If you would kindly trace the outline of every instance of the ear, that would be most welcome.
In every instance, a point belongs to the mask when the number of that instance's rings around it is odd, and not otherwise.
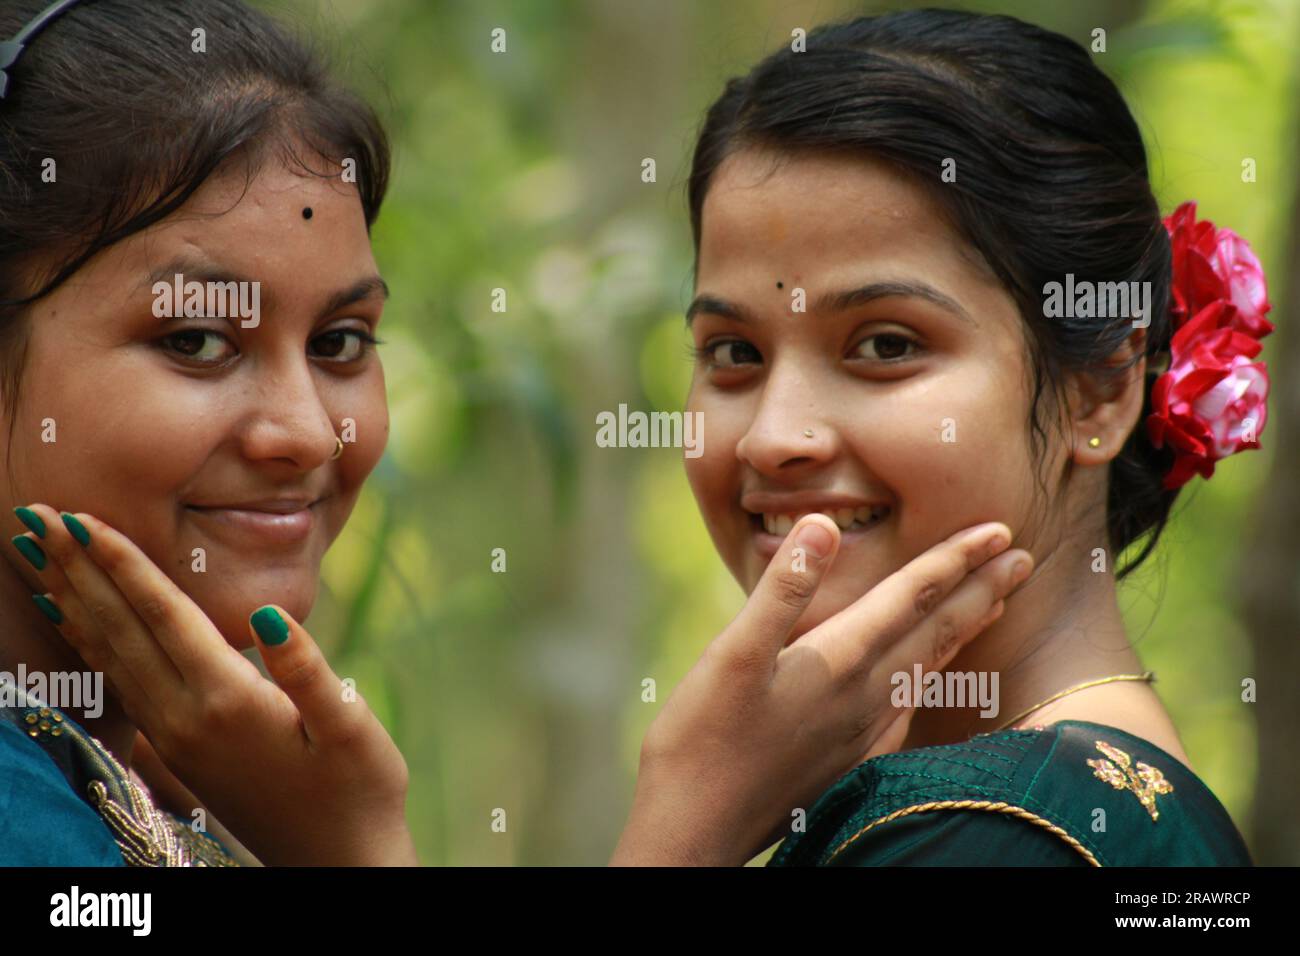
[[[1106,359],[1107,367],[1119,367],[1136,355],[1143,355],[1126,373],[1109,377],[1095,373],[1076,373],[1070,376],[1067,386],[1073,441],[1072,458],[1080,467],[1105,464],[1117,456],[1141,413],[1144,402],[1147,360],[1144,354],[1146,339],[1145,328],[1133,329],[1123,346]],[[1088,441],[1094,437],[1100,440],[1097,447],[1092,447]]]

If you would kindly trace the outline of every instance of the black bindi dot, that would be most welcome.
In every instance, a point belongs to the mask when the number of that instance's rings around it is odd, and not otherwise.
[[[783,289],[783,282],[779,281],[776,284],[776,285],[778,289]]]
[[[302,215],[305,220],[310,220],[313,215],[313,211],[311,207],[304,207],[302,211]]]

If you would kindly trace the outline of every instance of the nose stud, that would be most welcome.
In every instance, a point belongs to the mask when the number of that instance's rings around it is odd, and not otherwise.
[[[814,431],[810,428],[805,428],[803,433],[805,437],[810,438],[814,437]]]
[[[331,461],[337,459],[341,456],[343,450],[344,444],[341,438],[336,435],[336,447],[334,452],[331,457]]]

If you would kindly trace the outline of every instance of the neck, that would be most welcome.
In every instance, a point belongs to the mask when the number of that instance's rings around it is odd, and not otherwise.
[[[1040,559],[1030,579],[1006,601],[1003,615],[965,647],[944,670],[985,675],[990,688],[992,675],[997,674],[997,713],[982,717],[980,706],[917,707],[901,750],[960,742],[982,733],[991,733],[1025,711],[1061,691],[1084,682],[1113,675],[1142,673],[1142,666],[1128,639],[1117,600],[1115,579],[1110,571],[1089,573],[1092,549],[1067,540]],[[1037,711],[1017,723],[1032,723]]]
[[[33,592],[23,577],[12,564],[0,566],[0,635],[4,636],[0,649],[0,670],[13,674],[16,682],[19,665],[24,666],[28,675],[39,673],[47,675],[46,687],[61,686],[50,678],[59,673],[84,673],[91,670],[64,639],[54,624],[42,614],[30,597]],[[74,707],[67,711],[87,732],[98,739],[126,769],[128,768],[137,730],[123,712],[115,697],[104,692],[99,701],[98,716],[88,717]],[[62,701],[54,700],[51,705],[63,710]],[[10,562],[23,559],[10,554]]]

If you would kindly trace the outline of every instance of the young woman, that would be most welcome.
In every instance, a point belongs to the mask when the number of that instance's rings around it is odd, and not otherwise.
[[[9,4],[0,15],[4,73],[0,101],[0,362],[3,366],[4,500],[22,523],[0,580],[0,672],[52,675],[94,670],[108,683],[103,712],[75,713],[20,682],[0,690],[0,864],[227,865],[235,862],[405,864],[417,862],[405,815],[408,777],[403,757],[361,697],[342,685],[301,625],[317,595],[320,562],[385,448],[388,424],[382,365],[373,347],[386,293],[368,238],[386,190],[390,151],[370,109],[331,84],[319,64],[274,22],[233,0],[193,0],[162,5],[104,1]],[[743,862],[771,842],[790,814],[873,749],[897,746],[907,717],[884,705],[891,674],[912,661],[939,668],[1001,611],[1023,550],[1010,548],[1009,528],[983,519],[929,548],[869,595],[786,647],[838,546],[840,529],[824,516],[810,516],[795,529],[741,611],[670,699],[646,739],[637,796],[614,861],[622,863]],[[237,651],[256,645],[273,683]]]
[[[896,753],[878,753],[828,788],[773,857],[774,864],[1243,865],[1251,859],[1228,814],[1198,777],[1124,630],[1115,588],[1153,549],[1182,483],[1234,451],[1257,446],[1267,381],[1257,355],[1269,308],[1258,263],[1236,236],[1196,220],[1187,206],[1165,225],[1152,194],[1141,136],[1119,92],[1076,42],[1011,18],[929,10],[860,19],[814,30],[803,51],[781,50],[726,86],[699,133],[688,190],[696,253],[696,295],[688,313],[698,360],[688,405],[710,425],[707,452],[686,464],[693,491],[720,556],[746,590],[759,581],[792,522],[810,511],[833,515],[843,531],[839,556],[793,630],[797,635],[826,621],[937,540],[974,521],[1000,519],[1034,558],[1035,570],[995,623],[956,656],[939,682],[903,667],[892,704],[916,709]],[[956,691],[963,673],[971,690],[996,677],[994,708]],[[1142,553],[1116,573],[1116,557],[1146,535]]]

